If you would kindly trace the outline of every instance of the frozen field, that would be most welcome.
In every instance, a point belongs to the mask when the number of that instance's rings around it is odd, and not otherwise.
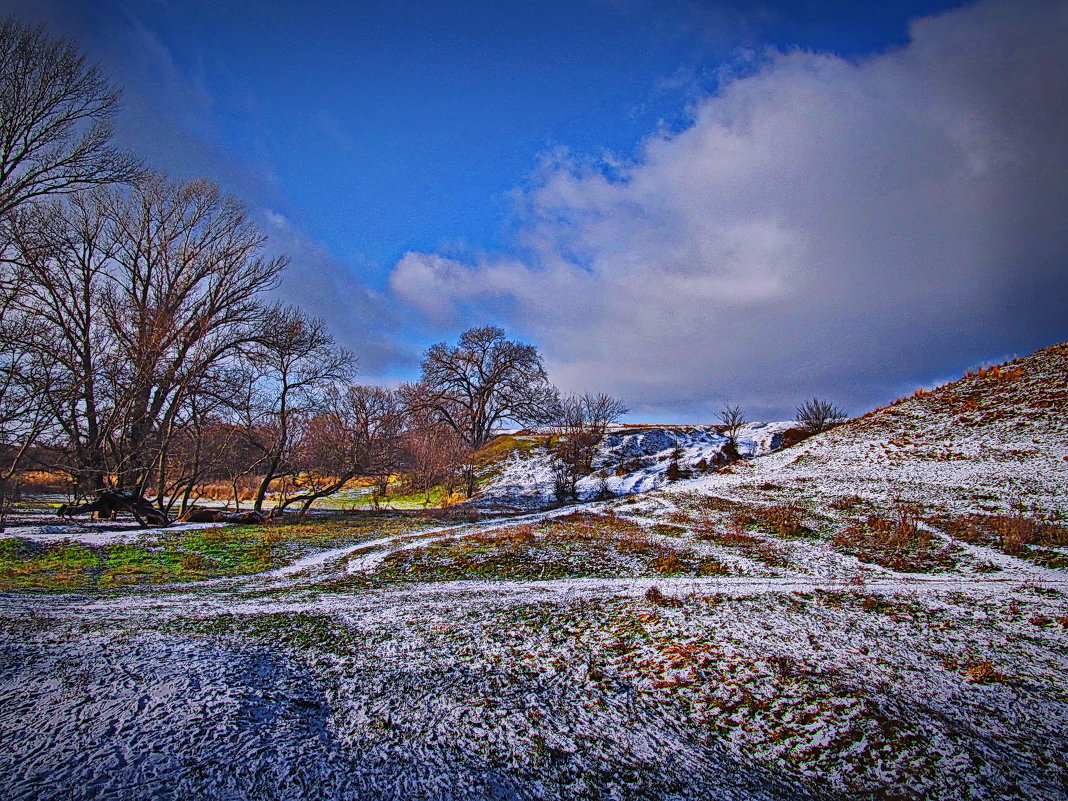
[[[113,540],[103,531],[52,530],[4,540],[0,619],[0,797],[14,799],[1015,799],[1062,799],[1068,796],[1068,432],[1065,348],[1022,360],[1019,372],[984,374],[891,407],[797,446],[653,491],[551,511],[470,521],[360,515],[320,525],[128,532]]]

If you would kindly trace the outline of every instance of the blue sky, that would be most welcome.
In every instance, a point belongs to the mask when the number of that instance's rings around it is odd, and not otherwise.
[[[693,97],[715,89],[720,69],[741,69],[765,47],[826,49],[853,56],[902,44],[910,17],[949,5],[925,1],[879,5],[876,14],[856,3],[746,4],[701,7],[650,2],[356,2],[188,2],[129,6],[129,12],[170,51],[178,70],[206,92],[225,147],[251,169],[268,170],[280,198],[308,231],[343,259],[360,262],[369,281],[379,284],[394,261],[407,251],[441,248],[500,249],[510,244],[511,191],[522,186],[542,153],[559,147],[596,157],[607,151],[628,155],[658,125],[683,126]]]
[[[126,92],[116,138],[174,176],[207,175],[247,203],[273,241],[294,259],[283,293],[327,319],[339,338],[358,352],[367,381],[411,377],[421,348],[475,324],[496,323],[542,348],[554,376],[568,389],[608,390],[623,397],[641,418],[706,420],[721,401],[743,402],[757,415],[782,416],[804,395],[827,394],[856,412],[974,364],[1068,337],[1058,306],[1065,298],[1065,243],[1053,229],[1064,210],[1064,183],[1049,176],[1063,125],[1063,91],[1035,83],[1065,84],[1064,60],[1053,50],[1068,15],[1064,2],[737,2],[590,0],[575,2],[210,2],[206,0],[1,0],[3,9],[74,39]]]

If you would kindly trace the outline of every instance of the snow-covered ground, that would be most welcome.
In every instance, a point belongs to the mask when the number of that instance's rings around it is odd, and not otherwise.
[[[80,595],[0,594],[0,797],[14,799],[948,799],[1064,799],[1068,788],[1068,568],[1056,567],[1068,546],[1049,543],[1036,555],[961,535],[960,521],[994,515],[1068,523],[1068,347],[1022,361],[1019,372],[979,376],[901,403],[786,450],[738,462],[727,471],[659,485],[651,491],[557,510],[361,535],[270,572],[198,584]],[[609,465],[625,449],[643,463],[616,477],[620,494],[666,469],[659,456],[675,448],[650,430],[608,441],[601,456]],[[884,518],[908,522],[919,546],[897,553],[856,547],[855,538]],[[498,478],[502,498],[539,495],[538,455],[516,458]],[[713,431],[694,428],[678,444],[693,464],[721,445]]]
[[[612,429],[598,446],[593,462],[594,472],[578,481],[577,488],[580,499],[595,499],[602,490],[602,479],[613,495],[628,495],[648,491],[664,485],[673,454],[678,453],[678,465],[682,470],[694,472],[709,471],[728,440],[713,426],[617,427]],[[528,450],[516,449],[499,468],[499,472],[478,492],[475,503],[481,506],[512,508],[545,507],[553,502],[553,455],[544,447],[535,447]],[[768,453],[778,446],[778,437],[796,422],[749,422],[738,433],[738,449],[740,455],[752,457]]]

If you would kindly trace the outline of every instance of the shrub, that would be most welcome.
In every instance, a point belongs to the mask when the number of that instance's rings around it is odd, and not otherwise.
[[[649,587],[645,594],[645,599],[654,605],[668,607],[678,607],[682,606],[682,600],[675,597],[664,595],[658,587],[654,585]]]
[[[811,532],[802,522],[802,509],[797,503],[789,502],[774,505],[758,511],[757,516],[759,521],[782,537],[795,537]]]
[[[1005,674],[997,670],[990,661],[977,659],[968,659],[965,665],[964,673],[967,678],[976,683],[1005,683],[1009,680]]]
[[[922,509],[919,505],[901,502],[896,505],[889,516],[870,514],[864,520],[846,527],[835,536],[833,542],[834,546],[857,557],[860,561],[878,564],[901,572],[920,572],[953,566],[954,562],[950,548],[936,546],[929,531],[920,525]]]
[[[829,401],[813,397],[796,407],[796,421],[803,430],[810,434],[817,434],[823,432],[838,422],[846,418],[847,414],[842,408]]]
[[[1046,520],[1026,517],[1020,510],[1011,515],[985,515],[975,514],[957,518],[941,518],[934,521],[949,533],[968,543],[995,546],[1011,555],[1028,556],[1029,546],[1055,547],[1068,545],[1068,528]]]
[[[654,559],[652,566],[655,571],[663,575],[675,575],[683,571],[685,566],[675,553],[667,553]]]

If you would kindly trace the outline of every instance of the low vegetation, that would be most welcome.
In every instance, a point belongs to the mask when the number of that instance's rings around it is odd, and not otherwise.
[[[431,520],[383,513],[309,522],[276,522],[250,526],[225,526],[185,531],[163,531],[128,542],[98,545],[67,540],[46,543],[12,537],[0,539],[0,591],[79,591],[130,588],[258,573],[287,564],[310,550],[329,548],[387,535],[415,531],[429,524]]]
[[[1048,567],[1059,568],[1068,568],[1068,552],[1058,549],[1068,548],[1068,527],[1051,521],[1027,516],[1021,510],[1011,515],[989,514],[972,514],[958,517],[943,515],[933,518],[932,522],[956,538],[969,543],[996,548],[1009,555],[1027,559]]]
[[[862,562],[873,563],[903,573],[946,571],[953,568],[957,564],[952,546],[945,542],[922,521],[922,508],[916,504],[898,503],[889,514],[871,514],[848,525],[835,535],[832,545],[844,552],[857,557]]]

